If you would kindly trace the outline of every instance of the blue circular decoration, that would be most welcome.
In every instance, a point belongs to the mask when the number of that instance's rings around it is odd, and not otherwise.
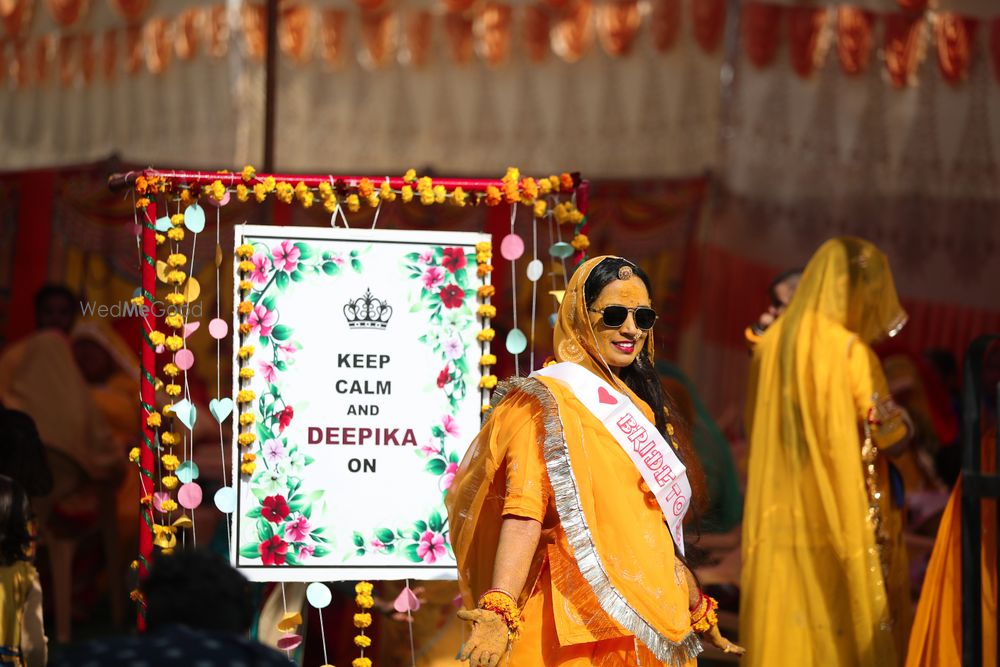
[[[237,499],[235,490],[231,487],[227,486],[221,488],[215,493],[214,500],[216,507],[222,512],[226,514],[234,513],[236,506]]]
[[[508,352],[515,355],[523,352],[527,346],[527,340],[523,332],[519,329],[514,328],[510,331],[506,338],[506,348]]]
[[[553,257],[561,259],[565,259],[571,257],[576,251],[569,243],[560,241],[552,245],[549,249],[549,254]]]

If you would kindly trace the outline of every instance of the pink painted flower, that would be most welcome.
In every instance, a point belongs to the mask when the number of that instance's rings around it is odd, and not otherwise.
[[[422,253],[418,256],[418,262],[423,265],[428,265],[432,262],[433,258],[433,252],[429,250]]]
[[[271,362],[261,359],[257,363],[258,369],[261,373],[261,377],[268,383],[274,383],[276,379],[276,367]]]
[[[303,514],[296,518],[285,525],[284,530],[284,537],[290,542],[301,542],[307,539],[312,528],[307,519]]]
[[[269,336],[278,320],[278,314],[274,311],[270,311],[262,304],[258,304],[250,314],[248,320],[251,327],[251,331],[257,332],[262,336]]]
[[[345,259],[342,254],[338,253],[331,253],[329,260],[339,267],[343,267],[345,263]]]
[[[288,355],[294,354],[298,349],[294,343],[290,342],[285,342],[287,343],[282,343],[277,346],[277,349],[283,352]]]
[[[314,547],[310,545],[303,545],[299,550],[298,555],[298,559],[301,561],[308,557],[313,556],[314,552]]]
[[[445,272],[441,267],[435,266],[428,266],[425,270],[422,276],[422,282],[425,288],[429,290],[435,289],[443,283],[445,278]]]
[[[273,252],[274,261],[276,268],[289,272],[294,271],[297,267],[301,253],[291,240],[284,240]]]
[[[428,441],[419,448],[424,455],[429,457],[438,454],[440,450],[439,446],[432,441]]]
[[[446,550],[444,544],[444,536],[429,530],[424,532],[420,539],[417,549],[417,554],[424,562],[433,564],[438,559],[444,557]]]
[[[459,437],[460,434],[457,420],[456,420],[449,414],[442,415],[442,426],[446,434],[451,437]]]
[[[446,356],[451,359],[454,360],[461,358],[465,353],[465,347],[460,337],[458,336],[452,336],[444,341],[443,345],[443,349]]]
[[[280,441],[276,439],[270,439],[264,442],[263,453],[265,459],[269,465],[273,465],[282,461],[285,457],[285,452],[284,447]]]
[[[378,550],[384,549],[386,545],[380,540],[376,537],[371,540],[370,545],[373,549]]]
[[[254,264],[254,268],[251,274],[250,278],[255,287],[260,287],[264,285],[268,282],[268,274],[271,270],[271,261],[268,256],[261,252],[254,254],[251,260]]]
[[[441,479],[441,485],[443,491],[449,489],[455,478],[458,468],[458,463],[449,463],[446,468]]]

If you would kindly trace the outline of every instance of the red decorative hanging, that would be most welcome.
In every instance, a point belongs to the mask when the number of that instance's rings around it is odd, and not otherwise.
[[[989,51],[991,59],[993,63],[993,72],[999,84],[1000,82],[1000,18],[995,18],[991,23],[989,45]]]
[[[773,61],[777,51],[782,16],[785,9],[781,6],[752,1],[743,5],[741,18],[744,47],[748,60],[757,67],[762,68],[768,65]]]
[[[853,76],[862,73],[867,67],[872,53],[874,14],[869,11],[847,6],[841,6],[837,11],[837,48],[839,60],[844,73]]]
[[[145,49],[145,57],[147,68],[152,74],[159,74],[165,71],[169,65],[172,50],[168,32],[169,25],[166,17],[156,17],[148,21],[143,32],[143,38]]]
[[[85,85],[89,85],[93,80],[96,61],[96,54],[94,48],[94,38],[93,34],[89,32],[85,32],[80,37],[80,67],[82,79]]]
[[[266,6],[258,4],[243,4],[241,11],[242,24],[244,35],[244,40],[247,54],[251,59],[259,61],[263,60],[266,50]]]
[[[460,13],[447,13],[443,22],[448,43],[449,54],[453,62],[460,65],[468,63],[473,56],[474,48],[472,37],[472,31],[473,23],[472,19]]]
[[[174,45],[176,54],[180,60],[186,61],[196,56],[199,48],[198,31],[198,22],[202,15],[200,8],[192,7],[183,11],[177,18],[174,25]]]
[[[144,14],[149,5],[149,0],[108,0],[109,5],[121,16],[129,23],[134,23]]]
[[[279,20],[279,45],[282,52],[299,64],[303,64],[309,61],[312,53],[309,27],[313,23],[312,6],[300,3],[285,3],[281,6]]]
[[[523,11],[522,20],[523,34],[525,50],[529,60],[535,63],[540,63],[545,60],[549,52],[549,35],[550,25],[548,13],[540,4],[526,6]]]
[[[474,26],[474,31],[477,37],[477,50],[480,56],[491,66],[498,66],[505,62],[509,54],[510,48],[511,11],[510,5],[501,4],[496,2],[487,2],[478,13]]]
[[[975,19],[965,18],[952,13],[940,13],[935,27],[938,61],[940,69],[946,81],[953,85],[961,83],[966,77],[970,66],[975,33],[978,23]]]
[[[0,17],[3,23],[6,34],[12,38],[18,38],[25,29],[32,18],[33,0],[0,0]]]
[[[637,0],[612,0],[598,6],[596,13],[595,21],[597,32],[600,42],[606,53],[614,57],[619,57],[627,55],[631,49],[641,21],[641,17]]]
[[[819,64],[821,36],[826,25],[828,14],[826,8],[792,7],[788,9],[789,15],[790,55],[792,67],[799,76],[805,78],[809,77]]]
[[[693,24],[693,32],[695,39],[701,48],[707,53],[711,53],[715,51],[721,39],[725,23],[726,7],[726,0],[690,0],[689,6]]]
[[[334,8],[324,8],[322,12],[321,33],[321,42],[323,59],[331,68],[341,65],[344,37],[344,26],[347,16],[345,10]]]
[[[890,82],[895,87],[902,87],[910,83],[915,73],[920,54],[920,32],[924,20],[922,16],[900,13],[885,15],[885,41],[884,48],[886,69],[888,73]]]
[[[118,45],[119,33],[118,29],[113,28],[106,31],[103,36],[102,43],[102,70],[105,81],[111,82],[115,80],[118,69]]]
[[[669,52],[675,45],[680,32],[681,18],[681,0],[654,0],[650,23],[654,48],[659,52],[664,53]]]
[[[589,48],[593,38],[591,23],[592,8],[592,0],[576,0],[575,4],[569,7],[561,13],[550,33],[550,41],[553,52],[565,61],[571,63],[578,61]]]
[[[87,12],[89,8],[89,0],[46,0],[46,5],[49,13],[56,22],[62,26],[71,26],[83,17]]]
[[[57,51],[58,75],[60,86],[67,87],[72,84],[76,70],[76,65],[78,61],[74,53],[77,40],[77,36],[64,34],[59,36]]]
[[[431,39],[431,32],[433,24],[433,18],[431,12],[427,10],[417,10],[411,12],[407,18],[406,25],[406,64],[415,68],[421,68],[427,63]]]

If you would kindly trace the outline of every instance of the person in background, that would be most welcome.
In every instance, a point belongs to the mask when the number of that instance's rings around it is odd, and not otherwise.
[[[891,495],[887,459],[904,451],[913,430],[907,414],[893,402],[880,362],[870,346],[878,339],[895,335],[907,320],[899,303],[887,258],[871,242],[844,236],[825,242],[812,257],[786,311],[767,329],[753,350],[746,417],[749,442],[749,467],[742,536],[740,639],[747,644],[746,663],[752,667],[793,664],[805,667],[891,667],[901,664],[911,620],[907,559],[902,537],[902,509]]]
[[[47,660],[47,640],[44,634],[43,619],[42,594],[38,573],[31,561],[32,539],[29,523],[29,511],[28,497],[21,485],[8,476],[0,475],[0,664],[28,667],[44,667]]]
[[[137,637],[115,637],[96,640],[69,648],[54,664],[67,667],[91,664],[107,667],[193,667],[230,667],[235,664],[250,667],[288,667],[289,661],[281,654],[259,643],[246,638],[253,615],[248,581],[219,556],[205,550],[190,550],[157,557],[147,578],[140,586],[146,608],[146,633]]]
[[[770,304],[767,310],[761,314],[755,322],[746,328],[744,335],[749,344],[753,345],[757,343],[764,332],[787,308],[801,279],[803,270],[799,268],[794,268],[785,271],[773,279],[768,288],[768,292]]]

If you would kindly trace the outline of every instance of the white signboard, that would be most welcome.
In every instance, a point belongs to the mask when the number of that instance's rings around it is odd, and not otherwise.
[[[242,389],[253,391],[253,398],[242,406],[243,433],[256,433],[255,442],[241,447],[233,434],[237,503],[233,519],[233,563],[252,581],[321,581],[367,579],[453,579],[456,574],[443,499],[466,447],[479,428],[482,399],[479,385],[481,346],[476,335],[486,323],[478,317],[476,243],[490,240],[487,234],[246,226],[237,228],[236,245],[252,244],[254,269],[238,277],[253,284],[249,294],[237,291],[236,300],[253,302],[252,313],[236,314],[234,348],[244,348],[247,359],[236,354],[234,400]],[[252,475],[240,471],[247,454],[255,455]],[[240,369],[252,369],[253,377],[241,379]],[[249,325],[249,332],[239,333],[239,324]]]

